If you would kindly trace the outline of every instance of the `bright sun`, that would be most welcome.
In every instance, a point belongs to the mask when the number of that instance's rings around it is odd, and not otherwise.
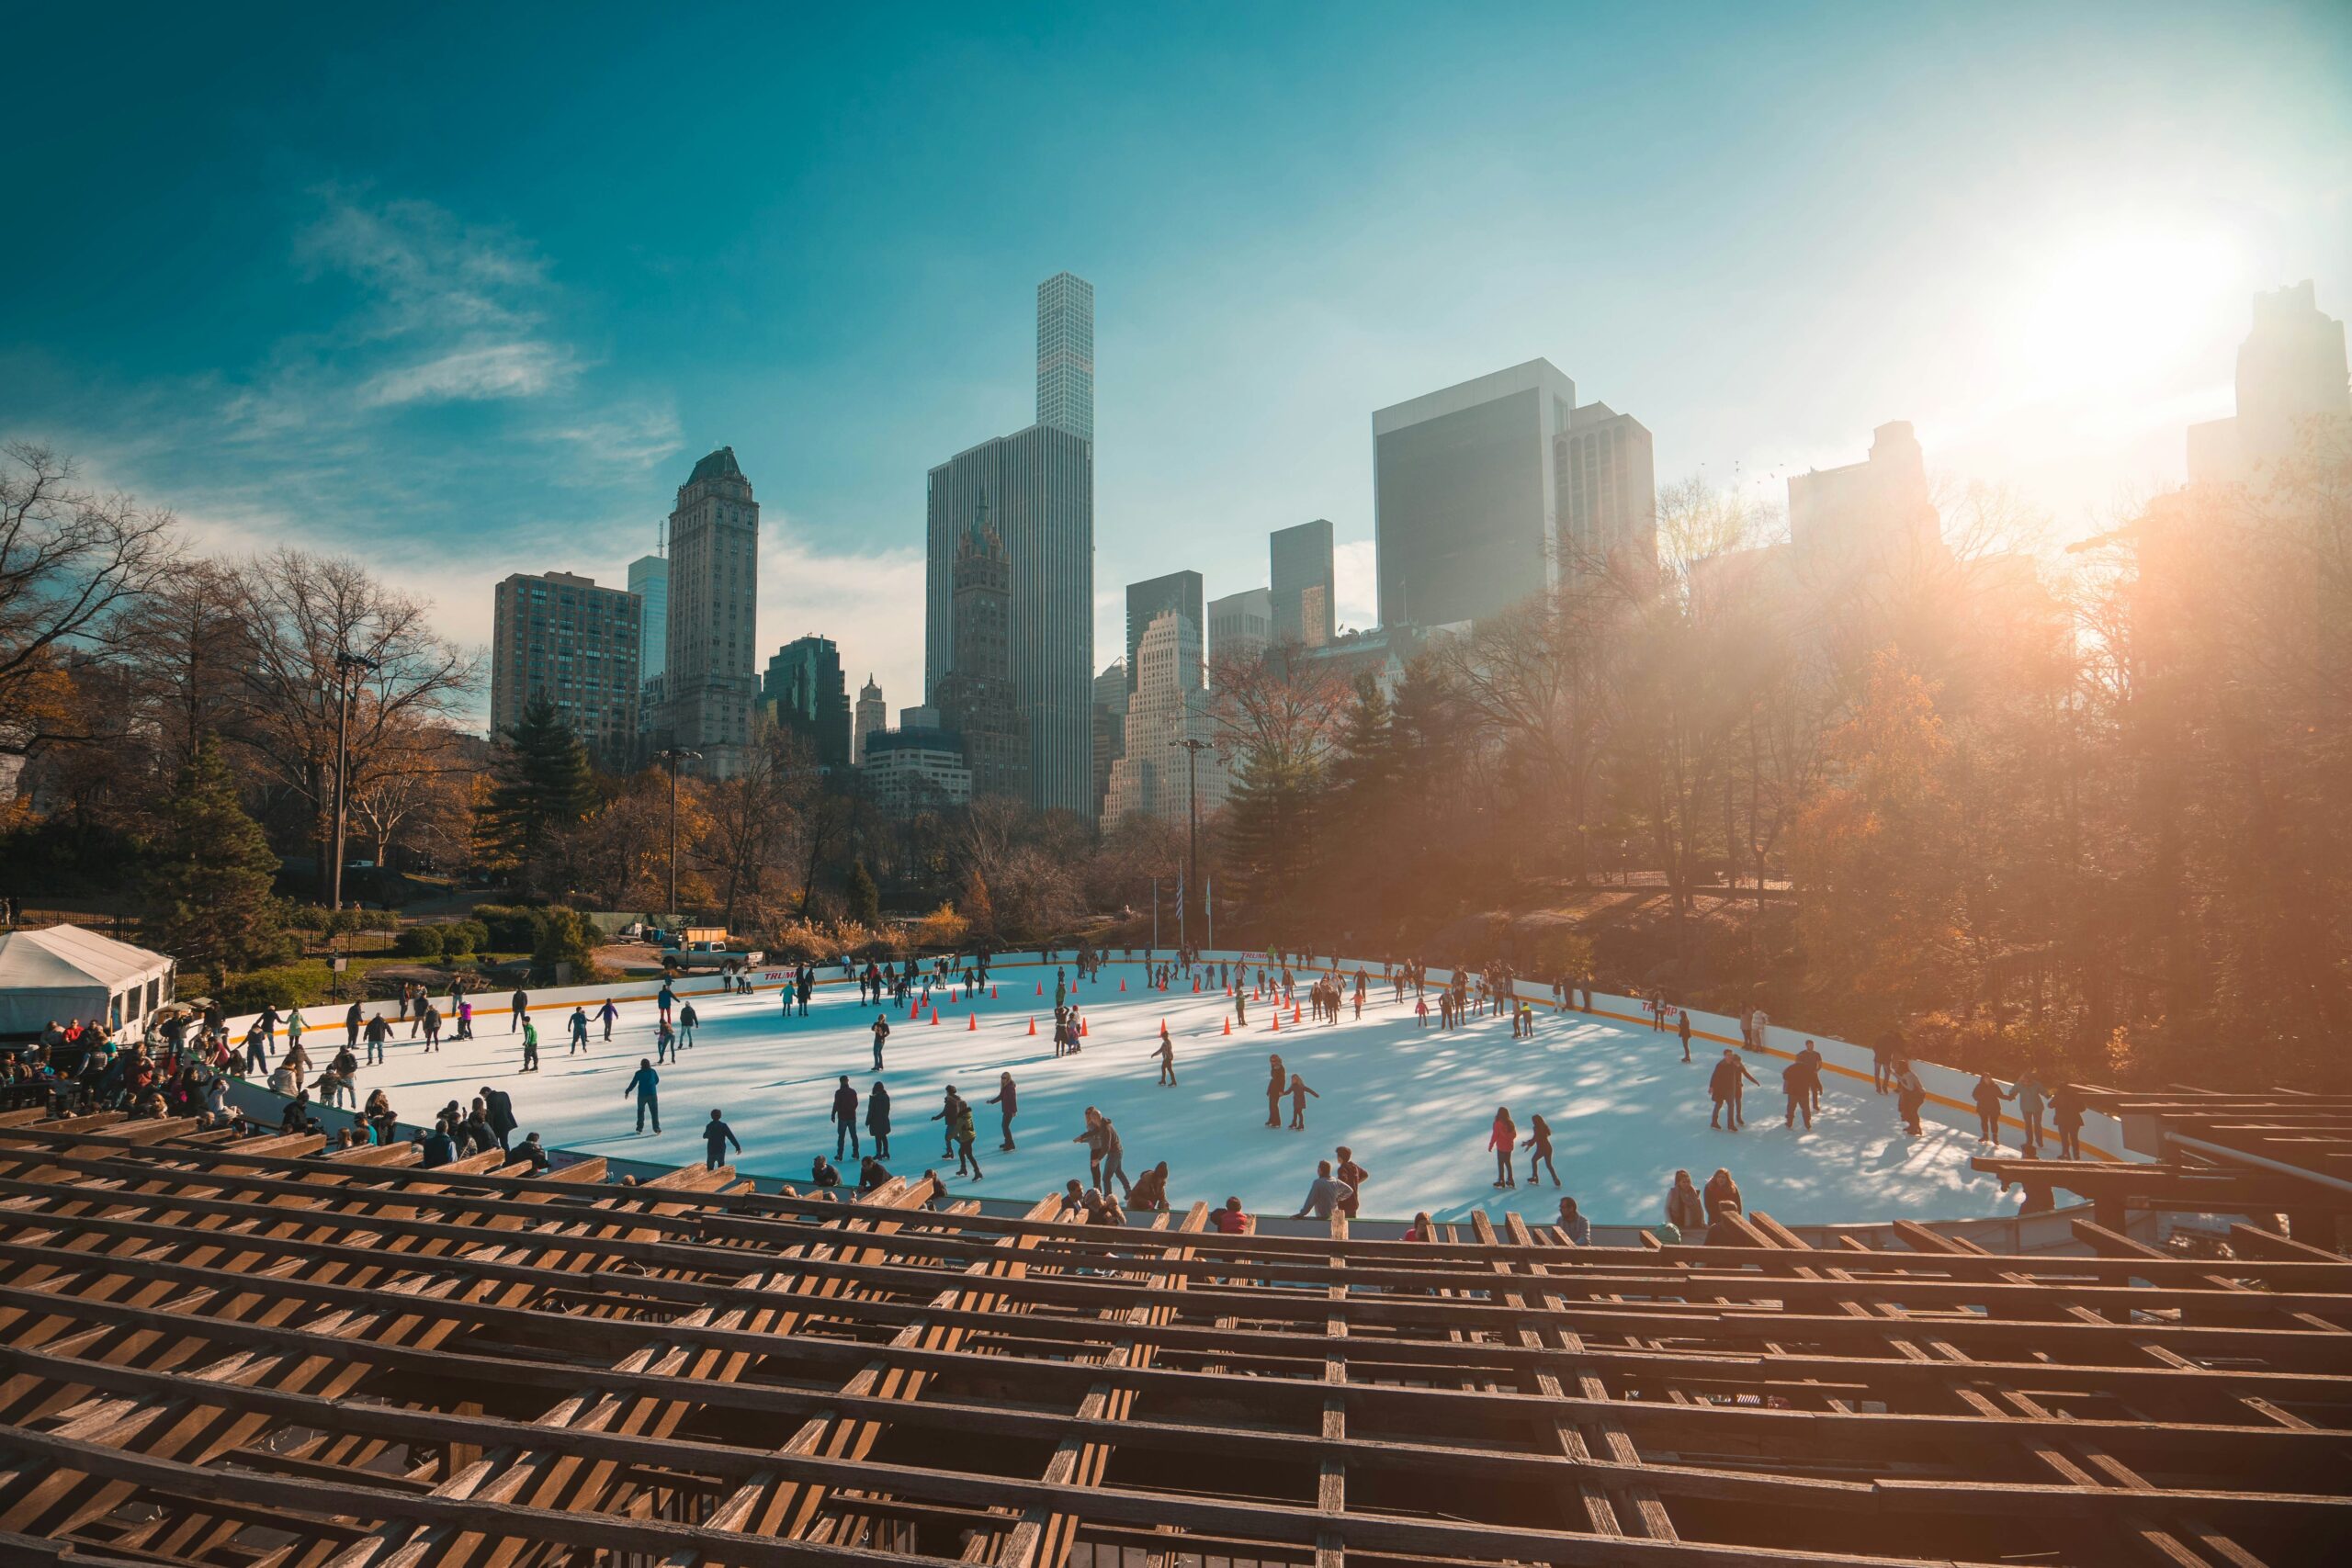
[[[2019,366],[2044,393],[2120,391],[2167,363],[2195,334],[2211,310],[2238,303],[2245,260],[2234,237],[2221,229],[2114,228],[2058,249],[2056,262],[2030,285],[2020,321]]]

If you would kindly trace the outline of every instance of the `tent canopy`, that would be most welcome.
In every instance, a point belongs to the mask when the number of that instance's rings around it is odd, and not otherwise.
[[[51,1020],[101,1019],[121,1027],[134,1026],[170,996],[171,958],[78,927],[60,926],[0,933],[0,1035],[38,1033]]]

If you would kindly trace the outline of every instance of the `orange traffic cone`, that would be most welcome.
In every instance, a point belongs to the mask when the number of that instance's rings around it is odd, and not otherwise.
[[[1294,1002],[1292,1013],[1293,1021],[1295,1024],[1300,1021],[1300,1011],[1297,1004]]]
[[[1229,1036],[1231,1032],[1231,1020],[1228,1016],[1224,1021],[1224,1025],[1222,1032],[1225,1036]]]
[[[937,1009],[934,1005],[931,1010],[930,1020],[931,1025],[937,1026],[941,1021]]]
[[[1271,1032],[1278,1032],[1280,1028],[1280,1015],[1278,1010],[1271,1015]]]
[[[1087,1021],[1082,1017],[1080,1022],[1080,1035],[1085,1036],[1089,1034]]]
[[[992,984],[989,992],[989,999],[993,1000],[998,999],[998,988]]]
[[[1034,1015],[1030,1018],[1027,1032],[1028,1036],[1034,1037],[1036,1033]]]
[[[977,1014],[967,1014],[967,1032],[977,1032]]]
[[[1041,998],[1043,994],[1042,979],[1037,984],[1035,994]]]
[[[1121,978],[1119,989],[1124,993],[1126,989],[1126,984],[1124,978]]]

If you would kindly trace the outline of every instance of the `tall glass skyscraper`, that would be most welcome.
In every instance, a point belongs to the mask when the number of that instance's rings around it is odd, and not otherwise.
[[[1129,693],[1136,691],[1139,678],[1138,649],[1143,635],[1159,615],[1174,610],[1192,626],[1195,646],[1205,629],[1203,578],[1197,571],[1182,570],[1129,584],[1126,590],[1126,664]]]
[[[628,591],[639,595],[641,604],[639,646],[641,649],[640,676],[647,681],[662,676],[665,669],[669,564],[665,557],[655,555],[638,558],[628,565]]]
[[[1568,428],[1575,401],[1574,383],[1546,360],[1539,359],[1374,412],[1374,502],[1379,614],[1382,625],[1435,626],[1488,616],[1556,578],[1555,437]]]
[[[1094,379],[1093,327],[1093,291],[1091,284],[1066,271],[1042,282],[1037,288],[1037,355],[1036,423],[1071,434],[1091,442],[1093,436]]]
[[[1330,643],[1335,632],[1335,581],[1332,524],[1326,518],[1270,533],[1271,599],[1270,606],[1271,637],[1274,643],[1316,648]]]
[[[930,470],[927,481],[925,696],[933,703],[956,657],[956,551],[974,517],[986,513],[997,529],[1009,570],[1010,682],[1028,734],[1028,801],[1035,809],[1068,809],[1091,819],[1096,810],[1092,703],[1093,400],[1092,288],[1067,271],[1038,285],[1037,423],[970,448]]]

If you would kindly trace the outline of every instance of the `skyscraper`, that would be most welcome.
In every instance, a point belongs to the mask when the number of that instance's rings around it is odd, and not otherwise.
[[[1029,729],[1029,802],[1035,808],[1091,813],[1091,679],[1092,653],[1092,457],[1091,443],[1059,429],[1035,424],[1015,434],[986,441],[931,470],[927,482],[926,696],[932,695],[953,665],[955,561],[963,529],[985,503],[1006,550],[1011,588],[1009,636],[1012,688]]]
[[[1130,694],[1136,689],[1140,668],[1136,655],[1141,637],[1152,621],[1163,612],[1173,611],[1183,616],[1193,627],[1195,645],[1205,624],[1203,579],[1197,571],[1182,570],[1129,584],[1125,592],[1126,666]]]
[[[1329,520],[1319,519],[1270,534],[1271,637],[1274,642],[1317,648],[1330,641],[1336,630],[1332,525]]]
[[[954,567],[954,655],[949,671],[935,683],[931,696],[944,728],[962,735],[973,798],[998,796],[1027,802],[1030,760],[1026,717],[1015,697],[1011,676],[1010,609],[1010,562],[1001,538],[984,513],[976,514],[958,543]]]
[[[761,691],[761,705],[771,711],[776,723],[808,740],[820,765],[830,769],[845,769],[852,760],[851,708],[837,646],[830,639],[811,633],[785,645],[769,662]]]
[[[2316,306],[2314,283],[2309,281],[2254,297],[2252,329],[2238,351],[2235,378],[2235,416],[2190,426],[2188,433],[2188,473],[2193,482],[2232,482],[2251,479],[2264,467],[2293,453],[2305,427],[2316,419],[2352,417],[2352,387],[2347,384],[2346,324],[2323,313]]]
[[[1654,575],[1657,562],[1656,482],[1651,433],[1631,415],[1617,413],[1602,401],[1573,409],[1569,427],[1554,438],[1559,553],[1564,573],[1596,573],[1609,568]]]
[[[639,558],[630,563],[628,571],[628,592],[638,594],[641,604],[639,624],[640,677],[647,681],[662,676],[665,668],[669,560],[659,554]]]
[[[865,760],[865,740],[869,735],[887,727],[887,708],[882,691],[869,671],[868,680],[860,690],[854,705],[852,744],[853,763],[862,765]]]
[[[1272,640],[1272,594],[1267,588],[1252,588],[1210,602],[1207,607],[1207,658],[1213,667],[1229,660],[1247,662],[1263,654]]]
[[[1037,289],[1037,368],[1036,423],[1064,431],[1091,442],[1093,437],[1093,289],[1091,284],[1066,270],[1041,283]]]
[[[1541,358],[1380,410],[1374,414],[1378,609],[1383,625],[1408,622],[1430,627],[1487,616],[1555,580],[1554,436],[1569,427],[1575,384],[1549,362]]]
[[[670,597],[666,643],[664,714],[661,732],[666,743],[699,751],[705,774],[724,779],[741,771],[759,685],[754,672],[758,506],[730,447],[723,447],[697,461],[670,515]]]
[[[1093,814],[1091,722],[1093,494],[1092,405],[1092,290],[1084,281],[1064,272],[1039,287],[1039,423],[969,448],[930,470],[927,482],[925,693],[930,697],[955,663],[956,558],[965,526],[985,506],[1004,547],[1011,591],[1008,633],[1011,682],[1029,735],[1028,799],[1033,807]]]
[[[591,578],[556,570],[543,575],[514,574],[495,585],[490,720],[494,737],[514,726],[533,698],[546,697],[585,746],[611,757],[634,745],[638,727],[639,604],[633,593],[597,586]]]
[[[1883,565],[1920,558],[1941,548],[1939,522],[1928,482],[1922,450],[1909,422],[1892,422],[1875,428],[1869,456],[1863,462],[1790,477],[1788,487],[1790,545],[1800,567],[1817,582],[1823,572]]]
[[[1111,767],[1124,752],[1124,726],[1127,705],[1125,669],[1123,660],[1114,660],[1094,677],[1092,712],[1094,777],[1093,785],[1095,810],[1099,816],[1108,786]]]
[[[1197,778],[1200,811],[1204,817],[1226,802],[1229,781],[1225,763],[1214,749],[1189,759],[1182,741],[1214,739],[1215,728],[1202,675],[1202,648],[1199,626],[1174,610],[1163,610],[1150,619],[1138,642],[1139,676],[1128,699],[1123,755],[1113,763],[1102,815],[1108,823],[1136,814],[1157,816],[1172,822],[1187,823],[1193,806],[1192,784]]]

